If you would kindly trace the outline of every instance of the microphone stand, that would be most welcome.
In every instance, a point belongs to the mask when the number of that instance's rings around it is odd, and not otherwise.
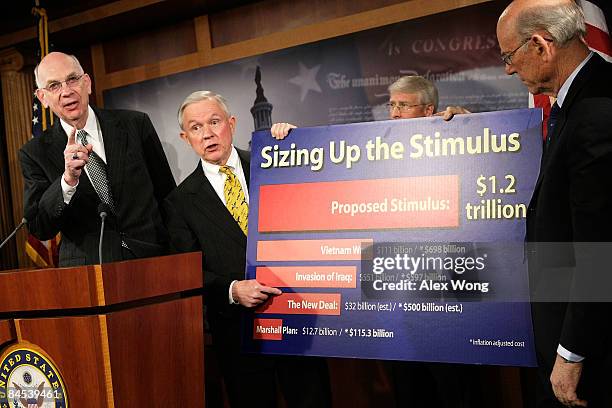
[[[13,231],[0,245],[0,250],[23,226],[27,224],[27,220],[24,218],[23,217],[20,223]]]
[[[101,211],[99,215],[101,219],[101,224],[100,235],[98,252],[99,256],[99,264],[102,264],[102,254],[103,240],[104,232],[105,222],[107,215],[106,211]]]

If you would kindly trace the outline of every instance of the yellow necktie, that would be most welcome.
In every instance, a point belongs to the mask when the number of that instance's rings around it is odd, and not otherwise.
[[[224,194],[226,202],[226,206],[233,217],[246,236],[248,232],[248,204],[246,201],[244,192],[238,179],[237,178],[228,166],[221,166],[219,171],[227,175],[224,186]]]

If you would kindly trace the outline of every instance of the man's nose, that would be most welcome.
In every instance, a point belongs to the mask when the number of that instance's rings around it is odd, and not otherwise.
[[[214,136],[215,134],[212,129],[212,126],[208,124],[204,124],[202,127],[202,136],[204,139],[208,139]]]
[[[63,95],[70,95],[74,90],[73,88],[69,86],[64,82],[63,81],[60,85],[60,94]]]
[[[390,111],[390,118],[393,119],[397,119],[401,118],[401,110],[399,106],[397,105],[392,105]]]

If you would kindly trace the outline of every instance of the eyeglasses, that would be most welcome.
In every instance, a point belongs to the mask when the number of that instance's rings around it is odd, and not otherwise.
[[[502,54],[501,57],[502,62],[507,65],[511,65],[512,63],[512,58],[517,51],[531,40],[531,38],[527,38],[525,41],[514,50],[510,52]],[[552,39],[546,38],[542,38],[547,42],[553,43],[555,41]]]
[[[512,58],[516,52],[531,40],[531,38],[527,38],[515,49],[513,51],[502,54],[501,57],[502,62],[506,65],[511,65],[512,63]]]
[[[80,79],[85,75],[84,73],[79,75],[74,74],[69,76],[63,81],[55,81],[48,84],[47,87],[41,88],[53,93],[58,93],[61,89],[63,84],[65,83],[67,87],[72,88],[76,87],[79,83]]]
[[[415,107],[427,105],[425,104],[410,104],[406,102],[390,102],[385,104],[387,108],[391,111],[395,110],[396,108],[400,110],[401,112],[405,112]]]

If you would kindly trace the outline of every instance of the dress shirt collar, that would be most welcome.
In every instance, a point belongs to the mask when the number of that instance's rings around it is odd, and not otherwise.
[[[566,97],[570,87],[575,78],[579,72],[586,64],[592,57],[594,53],[590,52],[589,54],[576,68],[566,80],[561,87],[557,95],[556,103],[561,107]]]
[[[240,164],[240,159],[236,150],[232,144],[230,156],[227,161],[226,165],[231,168],[235,175],[237,169]],[[218,176],[220,173],[219,169],[222,166],[214,164],[208,162],[203,159],[201,159],[202,164],[204,172],[209,175],[214,176]]]
[[[98,124],[97,119],[93,110],[90,105],[88,108],[88,114],[87,121],[83,129],[88,133],[89,137],[93,139],[102,143],[102,139]],[[67,135],[68,135],[72,132],[73,126],[69,124],[62,119],[60,119],[61,125]]]

